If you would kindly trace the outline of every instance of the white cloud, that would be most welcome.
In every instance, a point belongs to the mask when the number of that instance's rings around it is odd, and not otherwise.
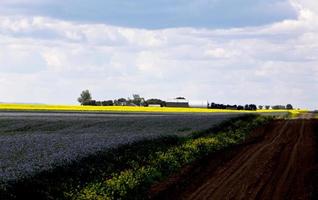
[[[228,50],[226,50],[222,48],[211,48],[213,49],[209,49],[205,51],[205,55],[209,56],[213,58],[230,58],[234,56],[237,56],[238,53]]]
[[[42,17],[0,16],[0,89],[2,93],[0,101],[23,101],[57,103],[75,103],[76,98],[80,91],[87,88],[91,89],[96,98],[112,98],[129,95],[133,93],[140,93],[148,97],[160,97],[165,98],[182,95],[194,99],[206,99],[228,103],[249,103],[266,104],[291,103],[301,106],[314,107],[316,102],[313,92],[318,90],[318,28],[317,5],[316,1],[290,1],[298,8],[299,16],[298,20],[288,20],[264,26],[217,30],[211,29],[179,28],[156,30],[136,29],[97,24],[76,23]]]

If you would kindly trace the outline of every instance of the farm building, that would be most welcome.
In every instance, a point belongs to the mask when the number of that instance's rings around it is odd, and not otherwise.
[[[189,101],[189,107],[196,108],[208,108],[208,101],[198,101],[200,100],[192,101],[193,100]]]
[[[163,107],[159,104],[148,104],[148,107]]]
[[[185,98],[181,97],[177,97],[177,98],[167,100],[165,104],[167,108],[168,107],[189,107],[189,103]]]

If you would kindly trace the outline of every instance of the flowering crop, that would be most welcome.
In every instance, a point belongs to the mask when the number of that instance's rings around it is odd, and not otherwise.
[[[113,148],[121,144],[130,143],[144,139],[150,139],[170,135],[186,135],[194,131],[210,128],[212,126],[237,115],[214,115],[204,116],[200,115],[190,116],[177,116],[173,115],[167,116],[139,116],[135,117],[123,116],[117,116],[105,117],[101,116],[87,117],[81,117],[80,115],[75,117],[65,116],[37,116],[27,117],[23,116],[17,117],[0,117],[0,184],[5,182],[18,180],[38,173],[45,170],[49,170],[61,165],[67,164],[73,161],[106,149]]]
[[[31,104],[0,104],[0,110],[11,110],[42,111],[77,111],[81,112],[85,111],[104,112],[156,112],[179,113],[248,113],[252,112],[253,113],[257,112],[264,113],[269,113],[286,112],[286,110],[268,110],[246,111],[230,110],[218,109],[196,108],[182,108],[160,107],[145,107],[123,106],[89,106],[67,105],[53,105]],[[290,110],[288,112],[295,113],[301,112],[301,110]]]

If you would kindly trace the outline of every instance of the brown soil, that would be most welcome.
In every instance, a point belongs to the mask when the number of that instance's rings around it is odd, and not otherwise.
[[[314,190],[313,181],[316,159],[316,149],[314,129],[318,121],[311,119],[299,119],[295,120],[278,120],[254,132],[248,140],[244,144],[207,157],[197,162],[190,166],[185,167],[180,173],[171,177],[166,181],[153,186],[150,192],[150,197],[154,199],[191,199],[195,200],[204,199],[264,199],[268,200],[275,199],[310,199]]]

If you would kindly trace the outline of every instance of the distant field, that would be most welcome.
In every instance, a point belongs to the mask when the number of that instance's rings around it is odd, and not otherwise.
[[[257,113],[280,117],[284,117],[288,115],[287,110],[263,110],[254,112],[227,110],[188,108],[168,108],[111,106],[107,107],[95,106],[80,106],[13,104],[0,104],[0,196],[9,188],[11,184],[25,180],[31,180],[40,174],[48,172],[52,170],[61,169],[73,163],[79,162],[85,158],[89,159],[93,156],[119,146],[129,144],[140,141],[157,139],[163,137],[187,137],[196,132],[207,130],[223,122],[236,117],[243,116],[255,116],[257,115],[243,115],[246,113]],[[292,117],[302,111],[290,111]]]
[[[8,111],[12,110],[15,111],[57,111],[90,112],[131,112],[156,112],[163,113],[161,112],[170,113],[245,113],[254,112],[267,113],[288,112],[285,110],[268,110],[246,111],[229,110],[219,109],[195,108],[185,108],[151,107],[144,107],[122,106],[90,106],[68,105],[53,105],[31,104],[0,104],[0,111]],[[289,111],[291,114],[296,114],[296,116],[299,112],[303,112],[307,110],[293,110]]]
[[[18,199],[26,199],[24,192],[28,193],[33,199],[99,199],[92,196],[99,187],[93,187],[105,180],[116,180],[116,178],[110,179],[110,174],[118,175],[124,172],[134,175],[134,170],[150,169],[152,165],[160,167],[166,173],[179,168],[186,163],[191,162],[206,150],[216,150],[235,143],[247,133],[248,124],[256,125],[256,115],[244,115],[249,118],[232,121],[232,125],[245,131],[228,131],[229,125],[226,126],[227,134],[223,132],[212,138],[205,138],[205,134],[214,135],[218,129],[211,128],[234,117],[242,116],[239,114],[188,114],[168,115],[162,114],[158,115],[144,114],[95,114],[91,116],[87,114],[69,113],[57,113],[50,115],[46,113],[23,113],[15,117],[9,113],[3,113],[0,118],[0,196],[4,194],[4,199],[16,199],[6,197],[12,195],[18,195]],[[115,181],[113,185],[125,194],[127,186],[135,189],[136,185],[141,184],[144,178],[142,173],[140,179],[119,179],[125,182]],[[123,148],[118,155],[115,149],[121,145],[129,145],[129,149]],[[149,177],[156,173],[147,170]],[[139,141],[143,141],[140,145],[134,146]],[[166,140],[158,139],[164,137],[168,138]],[[41,198],[33,198],[36,194]],[[181,157],[183,163],[177,158]],[[121,199],[116,197],[108,199]],[[58,195],[57,198],[51,195]],[[86,191],[93,192],[88,194]],[[253,123],[249,122],[253,119]]]

